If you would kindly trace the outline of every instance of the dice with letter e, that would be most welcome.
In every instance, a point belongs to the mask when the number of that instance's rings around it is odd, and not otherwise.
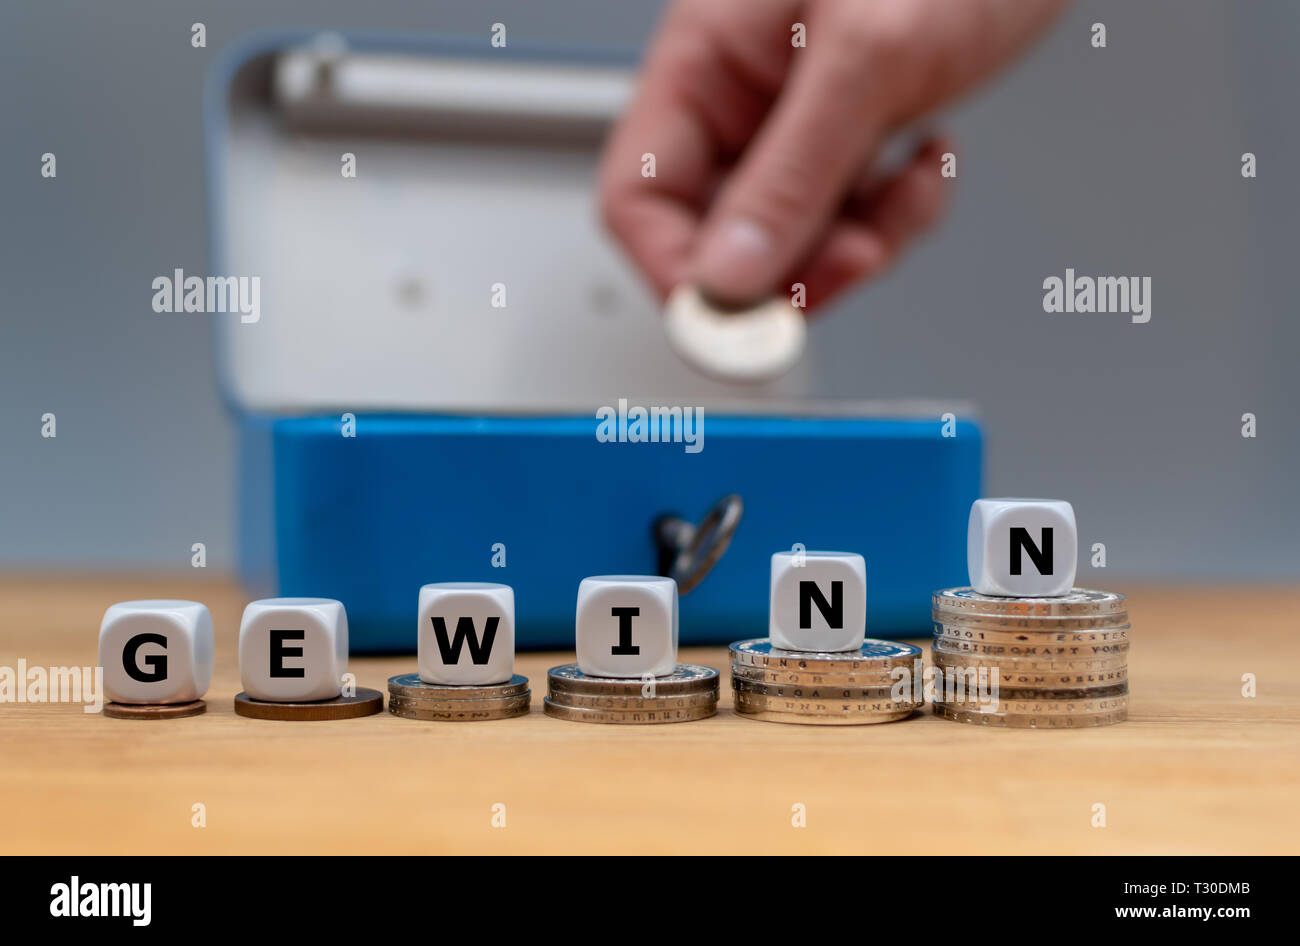
[[[337,600],[321,598],[275,598],[253,601],[246,606],[241,622],[238,650],[241,681],[245,694],[252,699],[270,702],[311,702],[338,698],[342,691],[342,676],[346,672],[349,648],[347,615],[343,604]]]
[[[426,683],[441,685],[485,685],[509,682],[513,675],[515,642],[514,590],[506,584],[480,582],[444,582],[424,585],[419,592],[417,645],[419,678]]]
[[[822,652],[852,651],[861,648],[865,637],[866,598],[866,573],[864,557],[856,553],[816,551],[776,552],[771,559],[769,634],[773,647],[784,650]]]
[[[665,676],[674,673],[677,663],[678,631],[678,589],[674,579],[660,576],[610,575],[585,578],[580,584],[577,599],[575,634],[578,667],[583,674],[607,677]]]
[[[165,704],[190,702],[201,698],[207,691],[213,672],[214,635],[212,619],[206,606],[197,602],[181,600],[139,600],[112,604],[105,613],[99,635],[99,662],[104,670],[104,691],[108,701],[130,704]]]
[[[1077,526],[1072,506],[1066,501],[1042,499],[978,499],[972,506],[969,520],[967,553],[970,582],[975,591],[988,595],[1014,597],[1057,596],[1067,594],[1073,587],[1077,564]]]

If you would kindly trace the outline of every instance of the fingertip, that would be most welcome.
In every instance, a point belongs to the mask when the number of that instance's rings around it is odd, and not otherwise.
[[[769,229],[758,221],[738,216],[712,228],[704,235],[691,268],[691,277],[709,297],[731,304],[745,304],[761,298],[769,291],[776,260],[776,243]]]

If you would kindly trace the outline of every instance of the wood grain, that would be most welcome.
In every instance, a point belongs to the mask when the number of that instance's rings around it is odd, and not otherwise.
[[[722,711],[710,720],[662,727],[602,727],[548,719],[540,711],[547,667],[571,659],[569,654],[521,654],[517,669],[532,680],[534,712],[523,718],[479,723],[421,723],[383,715],[345,721],[288,723],[235,716],[237,624],[245,597],[234,583],[131,577],[114,579],[0,579],[0,666],[94,664],[101,613],[113,601],[143,597],[188,597],[209,603],[217,626],[217,667],[204,716],[155,723],[86,715],[77,704],[0,704],[0,850],[4,853],[716,853],[1298,853],[1300,822],[1295,803],[1300,777],[1300,631],[1288,588],[1151,588],[1132,591],[1131,720],[1117,727],[1067,732],[985,730],[919,715],[898,724],[854,728],[798,727],[755,722],[733,716],[725,681]],[[414,657],[352,659],[359,684],[384,690],[387,677],[414,669]],[[683,659],[726,669],[725,648],[684,650]],[[1258,676],[1257,698],[1240,694],[1245,672]],[[1106,805],[1108,827],[1091,827],[1092,805]],[[790,826],[794,804],[807,806],[807,828]],[[207,827],[191,827],[193,804],[206,805]],[[492,828],[492,805],[505,804],[506,828]]]

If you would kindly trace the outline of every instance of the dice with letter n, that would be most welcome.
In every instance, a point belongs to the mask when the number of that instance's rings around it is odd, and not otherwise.
[[[858,650],[864,643],[866,611],[866,571],[864,558],[857,553],[816,551],[785,551],[772,555],[769,618],[769,634],[773,647],[784,650],[811,652],[840,652]]]
[[[977,499],[972,506],[968,528],[967,558],[971,586],[979,593],[996,596],[1017,597],[1057,596],[1066,594],[1073,588],[1077,564],[1077,527],[1072,504],[1059,499]]]

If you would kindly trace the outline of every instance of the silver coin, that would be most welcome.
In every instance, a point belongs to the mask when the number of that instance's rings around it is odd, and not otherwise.
[[[1128,696],[1129,690],[1127,682],[1089,687],[1040,687],[1008,686],[1000,682],[996,694],[998,700],[1003,702],[1052,701],[1071,701]],[[977,702],[979,700],[953,698],[946,692],[939,696],[939,701],[950,703]]]
[[[1024,632],[1039,633],[1052,631],[1075,632],[1122,627],[1130,623],[1128,610],[1098,615],[1031,617],[1020,617],[1009,615],[981,615],[969,612],[936,609],[932,609],[932,621],[953,626],[999,632]]]
[[[718,691],[720,674],[715,668],[690,664],[678,664],[671,675],[645,679],[637,677],[609,678],[583,674],[575,663],[551,667],[548,671],[548,686],[551,693],[574,693],[601,696],[625,696],[647,698],[647,687],[652,687],[654,696],[661,696]]]
[[[516,673],[507,683],[480,685],[454,685],[430,684],[422,681],[417,673],[409,673],[388,678],[388,689],[391,696],[415,699],[433,699],[438,700],[492,698],[505,698],[528,692],[528,679]]]
[[[949,624],[936,621],[933,625],[933,639],[938,640],[968,641],[989,644],[1039,643],[1078,644],[1128,642],[1130,625],[1111,626],[1084,630],[1040,629],[997,629],[961,624]]]
[[[782,669],[766,667],[756,667],[733,663],[730,670],[733,679],[739,678],[758,683],[777,685],[857,687],[875,687],[890,686],[902,675],[894,672],[903,669],[918,673],[917,665],[924,665],[919,656],[913,662],[913,666],[882,671],[876,670],[854,673],[825,673],[812,669]]]
[[[871,702],[888,701],[892,699],[893,686],[856,687],[783,685],[750,681],[740,677],[733,677],[732,682],[734,691],[761,696],[799,700],[828,701],[867,701]]]
[[[855,700],[801,699],[767,696],[745,691],[734,691],[733,695],[736,708],[741,711],[767,711],[816,716],[844,716],[853,717],[886,716],[903,712],[910,712],[921,704],[915,700],[896,701],[891,698],[871,700]]]
[[[757,709],[749,705],[736,704],[735,709],[736,715],[741,718],[763,721],[799,725],[843,726],[850,725],[868,725],[893,722],[905,719],[912,715],[914,710],[910,708],[902,709],[892,713],[847,715],[812,715],[772,710]]]
[[[681,358],[706,375],[725,381],[766,381],[785,373],[797,362],[805,345],[806,327],[804,315],[780,294],[739,309],[724,309],[708,298],[698,287],[684,283],[677,286],[668,297],[662,322],[670,346]]]
[[[564,720],[603,724],[636,725],[648,725],[686,722],[712,717],[716,712],[716,701],[705,705],[676,709],[631,710],[617,711],[571,706],[556,702],[548,697],[544,702],[544,711],[547,715]]]
[[[1127,668],[1128,654],[1122,654],[1093,659],[1040,659],[1027,657],[1003,655],[990,655],[948,648],[944,642],[934,642],[930,651],[933,662],[947,666],[1000,667],[1006,672],[1014,671],[1025,672],[1102,672]]]
[[[993,727],[1039,729],[1071,729],[1097,727],[1119,723],[1127,720],[1127,709],[1097,714],[1065,716],[1040,715],[1036,716],[972,712],[936,703],[932,705],[934,715],[957,722]]]
[[[528,714],[530,707],[530,695],[522,695],[511,699],[514,705],[495,709],[489,709],[476,706],[477,701],[467,700],[454,702],[455,709],[447,710],[431,709],[415,701],[396,701],[390,698],[388,707],[390,714],[403,718],[431,721],[449,721],[454,722],[504,719]]]
[[[1006,659],[1023,659],[1043,661],[1081,661],[1126,660],[1131,644],[1126,640],[1078,644],[1046,642],[1014,643],[985,643],[944,638],[937,638],[932,641],[932,648],[951,654],[968,654]]]
[[[1110,683],[1127,680],[1128,664],[1127,654],[1101,660],[1032,660],[1024,658],[1009,658],[949,651],[940,646],[930,647],[930,655],[936,667],[960,673],[987,668],[991,671],[995,667],[1004,679],[1012,677],[1058,677],[1095,678],[1096,682],[1108,681],[1108,674],[1120,673],[1119,677],[1109,676]]]
[[[547,697],[554,702],[568,707],[617,711],[678,710],[717,705],[718,692],[687,693],[649,698],[625,696],[607,696],[551,691]]]
[[[464,709],[484,710],[513,709],[521,703],[527,703],[531,698],[531,691],[525,691],[525,693],[503,698],[466,699],[446,700],[412,699],[404,697],[389,696],[390,705],[396,703],[398,707],[405,709],[449,712]]]
[[[1126,667],[1100,671],[1027,671],[1015,668],[948,665],[936,660],[935,666],[949,675],[957,672],[968,678],[973,670],[977,676],[980,669],[988,671],[988,680],[993,680],[993,671],[997,670],[997,683],[1000,688],[1084,688],[1122,684],[1128,682],[1128,672]]]
[[[1128,709],[1128,694],[1092,699],[1054,700],[1026,700],[1010,699],[1000,692],[997,698],[987,703],[972,699],[956,700],[944,698],[936,699],[935,703],[957,710],[1020,716],[1075,715],[1092,715]]]
[[[909,666],[921,653],[921,649],[907,643],[867,639],[859,650],[846,652],[810,652],[781,650],[772,646],[770,639],[763,638],[737,642],[730,645],[733,664],[769,669],[815,669],[820,672],[859,673],[887,671],[897,666]]]
[[[1127,595],[1080,588],[1072,589],[1067,595],[1048,597],[1000,597],[981,594],[968,587],[947,589],[935,592],[932,598],[932,606],[935,611],[988,616],[1043,617],[1093,616],[1118,613],[1126,610]]]

